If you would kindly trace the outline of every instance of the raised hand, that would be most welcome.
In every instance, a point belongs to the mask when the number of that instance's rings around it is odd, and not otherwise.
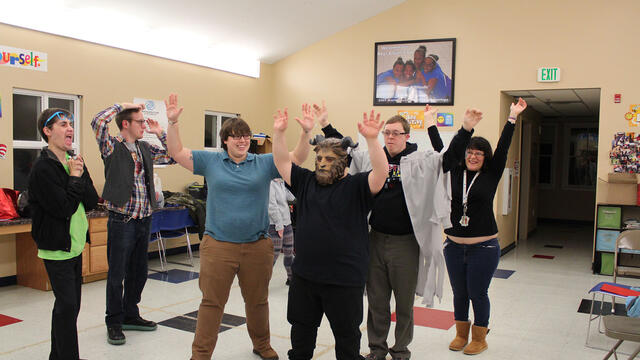
[[[313,106],[313,114],[321,126],[323,128],[329,125],[328,114],[328,112],[325,105],[325,101],[323,99],[321,108],[319,105],[315,104]]]
[[[154,120],[150,118],[147,118],[146,121],[148,128],[148,132],[155,134],[158,136],[162,136],[163,129],[159,123],[159,122]]]
[[[285,132],[288,126],[288,110],[285,106],[283,113],[279,108],[277,111],[273,116],[274,120],[274,131],[277,132]]]
[[[302,112],[303,116],[302,120],[297,117],[295,119],[300,125],[304,131],[306,133],[310,132],[313,128],[315,124],[313,112],[313,108],[310,104],[306,103],[302,105]]]
[[[431,105],[426,105],[424,111],[424,115],[425,127],[428,128],[428,127],[436,125],[437,109],[434,107],[429,106]]]
[[[368,117],[367,112],[363,113],[363,121],[358,123],[358,129],[361,135],[367,139],[376,139],[380,131],[383,126],[383,122],[380,119],[380,113],[376,114],[374,112],[372,109]]]
[[[176,94],[170,94],[168,99],[165,100],[166,111],[169,122],[173,124],[177,122],[179,117],[183,110],[183,107],[178,108],[178,100]]]
[[[517,117],[520,113],[526,109],[527,105],[526,101],[524,99],[520,98],[519,98],[516,104],[512,103],[510,106],[510,117]]]
[[[467,109],[464,116],[463,124],[463,128],[468,131],[470,131],[481,121],[482,117],[482,112],[474,108],[472,109]]]

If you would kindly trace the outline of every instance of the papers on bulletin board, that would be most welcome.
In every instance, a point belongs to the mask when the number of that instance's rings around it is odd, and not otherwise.
[[[140,104],[141,103],[145,105],[145,109],[143,111],[144,118],[147,119],[149,118],[159,122],[160,126],[166,131],[168,124],[168,119],[166,113],[166,108],[165,104],[163,100],[154,100],[139,98],[134,98],[133,103],[136,104]],[[162,146],[159,140],[156,135],[145,131],[144,135],[142,140],[154,145]]]
[[[410,133],[411,134],[408,142],[415,143],[418,145],[418,151],[434,150],[429,139],[427,131],[415,131],[415,130]],[[448,149],[450,143],[456,133],[455,131],[440,131],[439,133],[444,145],[444,149],[441,151]],[[361,134],[358,134],[359,149],[367,149],[367,145],[366,140]],[[378,140],[383,147],[384,145],[384,139],[382,134],[380,133],[378,137]]]

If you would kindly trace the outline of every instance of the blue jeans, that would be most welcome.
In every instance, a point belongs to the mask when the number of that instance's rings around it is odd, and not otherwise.
[[[147,279],[148,265],[148,246],[150,234],[151,216],[140,219],[131,219],[127,216],[110,211],[107,225],[108,231],[107,257],[109,266],[106,290],[106,301],[107,305],[105,321],[107,326],[120,326],[125,319],[134,319],[139,317],[138,303],[141,299],[141,295]]]
[[[474,313],[474,326],[488,327],[490,312],[490,303],[488,295],[488,289],[493,276],[497,268],[500,256],[499,240],[495,238],[484,242],[469,245],[456,243],[449,239],[445,240],[445,246],[443,251],[450,281],[454,296],[454,316],[456,321],[468,321],[469,315],[469,300],[472,304]]]

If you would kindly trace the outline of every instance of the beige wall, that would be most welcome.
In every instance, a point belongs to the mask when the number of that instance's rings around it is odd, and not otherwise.
[[[184,146],[200,150],[204,143],[204,110],[210,110],[241,114],[252,125],[254,131],[265,131],[263,117],[271,114],[273,100],[272,96],[273,78],[271,65],[261,65],[261,77],[257,79],[88,43],[0,24],[0,44],[48,53],[48,73],[5,67],[0,67],[0,93],[3,116],[0,120],[0,142],[9,146],[8,157],[0,162],[0,187],[13,187],[12,131],[12,90],[18,88],[81,95],[81,135],[80,148],[98,191],[101,192],[104,183],[103,166],[94,137],[89,124],[95,113],[116,102],[130,102],[136,97],[164,100],[171,91],[179,94],[179,101],[185,109],[181,117],[181,132]],[[202,179],[177,166],[156,170],[161,177],[164,190],[182,191],[187,183]],[[0,236],[0,277],[15,275],[15,244],[13,236]]]
[[[609,170],[607,154],[611,138],[616,131],[633,131],[622,117],[632,103],[640,103],[640,74],[637,70],[637,59],[640,55],[640,49],[634,45],[637,41],[636,14],[640,12],[640,2],[633,0],[617,1],[613,3],[574,0],[556,1],[549,0],[504,2],[493,0],[479,2],[470,0],[440,2],[409,0],[399,6],[314,44],[275,64],[274,87],[276,106],[298,106],[300,102],[326,99],[331,121],[349,135],[356,135],[355,122],[361,118],[361,112],[372,108],[374,53],[374,42],[384,41],[428,39],[457,37],[455,80],[455,107],[440,107],[455,114],[455,126],[459,127],[464,110],[469,107],[478,107],[484,111],[484,119],[475,133],[486,137],[495,147],[504,119],[501,91],[511,90],[586,88],[601,88],[600,129],[598,176],[604,178]],[[536,83],[536,70],[542,66],[559,66],[563,72],[560,83]],[[515,226],[511,218],[503,219],[497,214],[501,238],[515,239]],[[421,109],[420,107],[377,107],[384,117],[389,117],[400,109]],[[613,104],[613,93],[622,93],[622,104]],[[515,140],[511,148],[510,165],[518,149]]]

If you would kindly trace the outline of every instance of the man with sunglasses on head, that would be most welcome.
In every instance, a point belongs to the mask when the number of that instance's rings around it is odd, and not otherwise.
[[[138,305],[147,279],[148,265],[148,247],[152,210],[158,207],[155,192],[153,178],[153,165],[174,164],[166,149],[166,133],[156,120],[145,119],[143,114],[144,104],[121,103],[111,106],[96,115],[91,124],[95,133],[105,167],[105,183],[102,196],[109,211],[107,257],[109,266],[106,293],[106,322],[109,344],[122,345],[126,340],[123,330],[153,331],[158,327],[155,322],[143,319],[140,315]],[[156,135],[163,146],[157,146],[141,140],[146,130]],[[120,131],[118,136],[109,135],[109,125],[114,119]],[[177,114],[168,112],[169,121]]]
[[[98,201],[98,196],[86,167],[81,156],[75,156],[72,149],[74,134],[73,117],[67,110],[51,108],[43,111],[37,121],[39,133],[49,146],[43,148],[30,173],[28,189],[32,218],[32,236],[38,246],[38,257],[43,259],[55,298],[51,324],[51,350],[49,359],[79,359],[77,328],[77,318],[80,311],[82,275],[82,252],[88,239],[88,222],[85,211],[95,208]]]

